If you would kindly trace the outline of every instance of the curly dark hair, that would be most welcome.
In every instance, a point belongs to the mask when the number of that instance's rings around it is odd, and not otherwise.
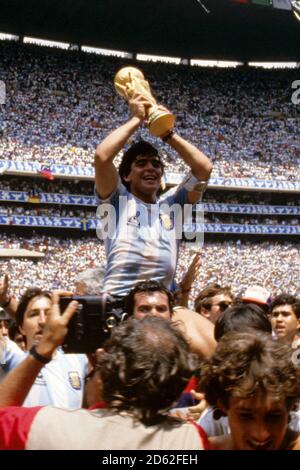
[[[208,403],[212,406],[218,408],[218,400],[228,409],[230,395],[249,399],[259,390],[278,399],[284,399],[288,413],[296,408],[299,402],[300,392],[300,369],[292,362],[292,351],[290,346],[272,339],[271,335],[250,331],[244,332],[231,332],[226,334],[219,343],[215,353],[211,358],[202,363],[200,370],[200,376],[199,389],[204,392]]]
[[[135,300],[134,298],[137,293],[146,293],[159,292],[164,293],[168,296],[169,309],[172,315],[173,311],[174,301],[174,297],[172,293],[159,281],[153,280],[145,280],[137,283],[129,292],[124,301],[124,310],[129,316],[133,316]]]
[[[102,397],[108,404],[110,409],[117,411],[126,411],[147,426],[156,424],[165,419],[165,413],[178,399],[198,365],[198,358],[189,352],[188,344],[178,329],[171,322],[155,317],[146,317],[142,320],[130,319],[115,328],[111,337],[105,345],[105,350],[98,364],[103,385]]]
[[[23,321],[25,312],[28,305],[31,300],[36,297],[46,297],[50,299],[51,301],[51,293],[48,291],[43,290],[37,287],[31,287],[33,288],[28,288],[21,297],[17,308],[16,315],[16,320],[17,326],[22,326]]]
[[[123,184],[129,190],[129,184],[124,180],[124,176],[128,176],[131,170],[132,163],[136,160],[137,156],[141,155],[148,156],[159,156],[157,149],[153,145],[148,142],[142,140],[133,144],[124,154],[121,161],[119,168],[119,174]],[[164,170],[164,166],[162,162],[161,163],[162,172]]]
[[[292,308],[295,315],[299,320],[300,316],[300,299],[295,296],[289,294],[283,293],[274,298],[270,308],[271,315],[274,308],[279,306],[286,305],[290,305]]]

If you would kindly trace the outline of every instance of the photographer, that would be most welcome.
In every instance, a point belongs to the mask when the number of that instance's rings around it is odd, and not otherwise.
[[[82,403],[84,380],[88,372],[88,361],[86,356],[82,354],[64,354],[62,350],[58,349],[42,371],[25,398],[24,406],[53,405],[73,409],[80,407]],[[16,313],[16,321],[20,331],[25,339],[27,352],[22,351],[14,342],[6,338],[0,369],[5,373],[9,372],[25,359],[32,348],[38,346],[44,330],[48,313],[51,308],[52,302],[52,296],[48,291],[44,291],[38,288],[32,288],[26,290],[20,300]]]
[[[0,386],[0,448],[36,450],[84,449],[105,450],[110,449],[199,450],[204,449],[205,435],[200,428],[188,423],[181,423],[166,416],[167,411],[177,399],[197,364],[196,358],[189,353],[187,343],[178,331],[169,322],[158,318],[132,319],[121,324],[113,333],[111,338],[106,344],[99,362],[99,367],[102,384],[102,398],[106,401],[107,409],[103,403],[102,408],[96,411],[78,410],[70,411],[49,407],[22,408],[20,406],[46,361],[50,361],[56,348],[63,343],[69,321],[79,305],[72,301],[61,316],[59,308],[59,293],[53,293],[52,306],[48,313],[42,336],[33,355],[31,354],[3,380]],[[51,428],[51,432],[43,432]]]

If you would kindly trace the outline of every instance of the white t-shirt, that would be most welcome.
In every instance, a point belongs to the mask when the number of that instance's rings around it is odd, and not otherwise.
[[[52,360],[41,370],[23,404],[23,406],[29,407],[38,406],[46,406],[50,405],[70,409],[75,409],[80,408],[82,404],[84,385],[84,380],[88,372],[88,362],[87,357],[83,354],[65,354],[59,349],[55,354]],[[2,358],[2,363],[0,366],[5,373],[11,370],[27,357],[28,353],[22,351],[12,340],[7,340],[5,354]]]

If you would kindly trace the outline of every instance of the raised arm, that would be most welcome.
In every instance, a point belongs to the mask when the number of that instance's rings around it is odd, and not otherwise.
[[[14,296],[9,295],[9,277],[6,273],[0,281],[0,306],[14,319],[16,314],[18,303]]]
[[[200,253],[196,253],[191,264],[179,284],[180,288],[180,294],[179,292],[180,297],[178,305],[188,308],[189,295],[194,282],[198,277],[201,265],[201,257]]]
[[[23,403],[42,367],[43,363],[39,361],[30,354],[30,355],[8,374],[0,383],[0,407],[9,406],[19,406]],[[55,292],[53,295],[53,303],[50,312],[47,317],[42,337],[39,343],[36,347],[36,351],[42,358],[51,360],[53,354],[57,347],[61,345],[67,332],[67,326],[71,318],[75,312],[78,305],[77,302],[71,302],[62,315],[60,315],[59,306],[59,295],[67,295],[70,293],[64,292]]]
[[[118,174],[113,162],[113,161],[116,156],[122,149],[128,140],[144,121],[146,114],[145,107],[150,105],[141,94],[134,94],[131,99],[128,100],[132,115],[131,119],[123,125],[115,130],[110,134],[97,146],[95,156],[95,176],[96,188],[98,193],[102,199],[109,197],[116,187],[118,179]]]
[[[192,173],[198,180],[203,182],[208,181],[213,167],[210,159],[202,152],[195,146],[184,139],[174,132],[170,134],[170,137],[166,136],[166,143],[170,145],[180,156],[190,168]],[[199,191],[190,191],[188,197],[188,201],[192,204],[196,202],[199,198]]]

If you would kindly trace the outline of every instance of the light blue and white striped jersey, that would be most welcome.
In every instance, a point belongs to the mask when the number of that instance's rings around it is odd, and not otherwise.
[[[110,197],[104,200],[97,195],[100,204],[97,210],[97,217],[100,222],[101,230],[97,230],[98,237],[104,239],[107,261],[107,265],[104,286],[105,291],[117,296],[124,296],[137,282],[148,279],[160,281],[170,290],[175,274],[179,243],[182,238],[182,210],[187,201],[188,190],[190,192],[199,181],[190,173],[180,185],[167,193],[156,204],[148,204],[137,198],[127,190],[119,178],[117,187]]]
[[[50,405],[68,409],[75,409],[80,408],[82,404],[84,385],[84,380],[88,372],[88,362],[87,357],[83,354],[64,354],[62,350],[58,349],[52,360],[42,368],[24,402],[23,406],[29,407],[38,406],[46,406]],[[6,341],[6,347],[2,356],[2,363],[0,367],[5,374],[14,368],[27,357],[28,353],[23,351],[12,341],[8,339]]]

